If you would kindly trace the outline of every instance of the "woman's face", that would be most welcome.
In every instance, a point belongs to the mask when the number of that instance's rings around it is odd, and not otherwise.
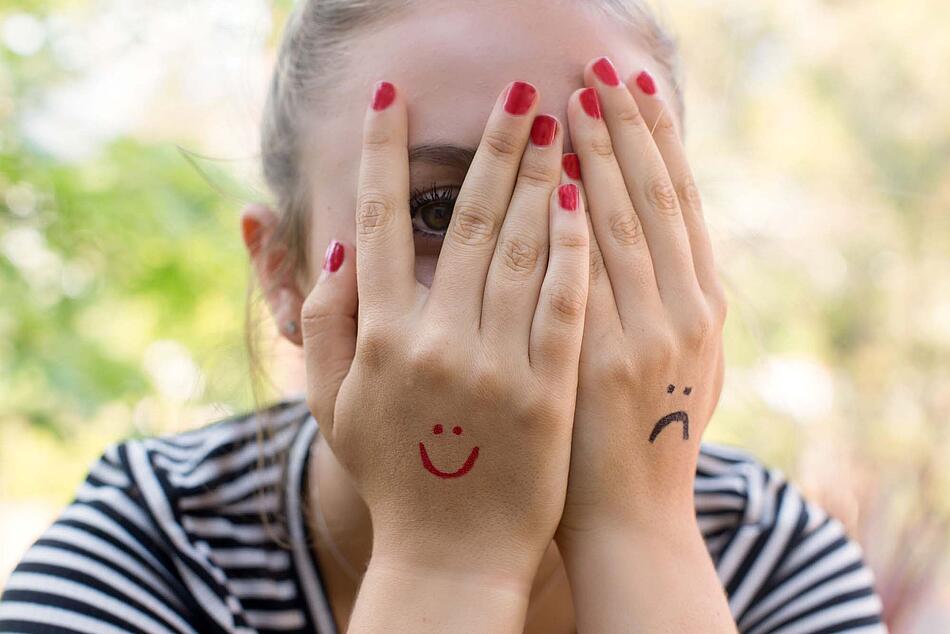
[[[583,85],[583,68],[587,61],[604,54],[612,58],[623,79],[645,68],[658,78],[663,76],[631,29],[595,12],[588,2],[553,2],[549,0],[481,0],[477,2],[418,1],[410,12],[391,19],[352,38],[341,74],[316,124],[314,170],[310,253],[320,254],[332,238],[355,244],[355,208],[363,118],[376,80],[393,81],[408,102],[411,204],[416,252],[416,277],[422,283],[430,286],[450,211],[495,100],[508,83],[517,79],[531,82],[540,90],[540,109],[565,122],[568,95]],[[310,282],[315,281],[321,264],[320,256],[311,258]],[[565,152],[570,151],[569,135],[565,135]]]

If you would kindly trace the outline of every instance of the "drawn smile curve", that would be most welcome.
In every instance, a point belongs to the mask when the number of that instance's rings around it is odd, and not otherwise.
[[[424,442],[420,441],[419,444],[420,455],[424,468],[434,475],[438,477],[446,479],[459,477],[469,472],[475,464],[479,454],[479,446],[474,446],[468,457],[460,468],[453,472],[444,472],[434,466],[429,457],[425,447]]]

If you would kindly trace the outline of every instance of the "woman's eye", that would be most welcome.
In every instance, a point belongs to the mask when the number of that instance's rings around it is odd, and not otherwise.
[[[450,223],[459,188],[455,187],[444,187],[442,188],[434,188],[413,196],[410,206],[412,215],[413,231],[427,235],[443,237]]]

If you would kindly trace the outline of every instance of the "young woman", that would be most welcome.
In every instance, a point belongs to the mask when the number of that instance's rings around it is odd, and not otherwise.
[[[883,631],[872,576],[840,524],[803,499],[792,485],[745,454],[699,443],[719,398],[723,375],[721,330],[726,311],[700,204],[681,142],[682,112],[671,42],[639,3],[624,0],[568,1],[302,0],[286,32],[272,86],[263,133],[264,171],[275,193],[274,210],[250,206],[242,216],[243,234],[269,306],[285,337],[304,349],[307,397],[179,435],[117,444],[107,450],[62,516],[25,556],[0,601],[0,630],[23,632],[335,632],[796,632]]]

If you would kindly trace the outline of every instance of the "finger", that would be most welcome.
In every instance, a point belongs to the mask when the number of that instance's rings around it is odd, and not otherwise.
[[[627,83],[628,88],[634,97],[648,129],[652,131],[655,143],[668,171],[681,208],[691,250],[694,268],[699,285],[708,296],[722,293],[715,265],[713,251],[704,217],[702,203],[686,154],[685,149],[676,128],[674,114],[658,91],[657,86],[648,72],[644,70],[631,76]]]
[[[562,130],[555,117],[543,114],[536,117],[533,124],[528,145],[523,156],[513,193],[488,272],[482,307],[481,326],[483,333],[506,350],[516,349],[527,350],[531,327],[547,263],[549,232],[549,209],[551,193],[559,183],[561,174]]]
[[[603,332],[618,332],[622,330],[611,283],[593,227],[586,192],[581,179],[579,157],[573,153],[565,153],[562,160],[562,183],[572,183],[577,186],[586,212],[589,240],[589,283],[587,311],[585,321],[585,340],[594,335],[594,331]]]
[[[589,284],[584,339],[588,341],[605,333],[618,333],[623,331],[609,275],[604,264],[603,256],[593,230],[589,207],[586,203],[586,193],[581,181],[572,177],[571,174],[580,174],[571,167],[565,167],[562,177],[562,183],[573,183],[578,187],[582,203],[587,212],[585,215],[588,227],[589,243]],[[568,159],[567,163],[573,163],[573,159]],[[584,352],[582,347],[582,357]]]
[[[643,234],[642,226],[627,189],[622,173],[614,155],[610,136],[603,120],[595,90],[588,88],[576,91],[569,99],[568,107],[569,127],[573,146],[579,157],[584,186],[590,208],[591,225],[610,281],[617,308],[621,317],[643,314],[645,309],[658,308],[660,301],[650,251]]]
[[[583,333],[589,282],[589,240],[587,220],[579,190],[575,184],[569,183],[559,186],[550,196],[550,244],[548,264],[534,318],[530,337],[529,356],[532,367],[548,377],[555,379],[555,384],[573,377],[576,384],[578,362]]]
[[[356,261],[352,246],[332,240],[326,251],[321,275],[305,301],[301,314],[301,325],[306,369],[307,399],[311,412],[327,435],[332,434],[335,400],[343,380],[348,373],[355,353],[357,325],[356,320],[358,305]]]
[[[696,292],[698,288],[687,234],[678,200],[665,165],[635,100],[607,58],[601,58],[588,64],[585,70],[585,81],[596,89],[602,105],[604,120],[609,131],[617,161],[623,174],[627,189],[639,216],[653,262],[659,292],[665,303]]]
[[[460,190],[440,253],[428,301],[431,309],[444,315],[450,312],[454,319],[463,319],[478,323],[480,319],[486,280],[498,236],[506,214],[537,106],[537,89],[526,82],[512,82],[497,99],[475,156]]]
[[[394,86],[386,81],[376,85],[372,102],[365,115],[356,215],[357,236],[356,269],[362,309],[359,317],[397,313],[409,306],[415,293],[414,247],[409,210],[409,178],[406,104]]]

